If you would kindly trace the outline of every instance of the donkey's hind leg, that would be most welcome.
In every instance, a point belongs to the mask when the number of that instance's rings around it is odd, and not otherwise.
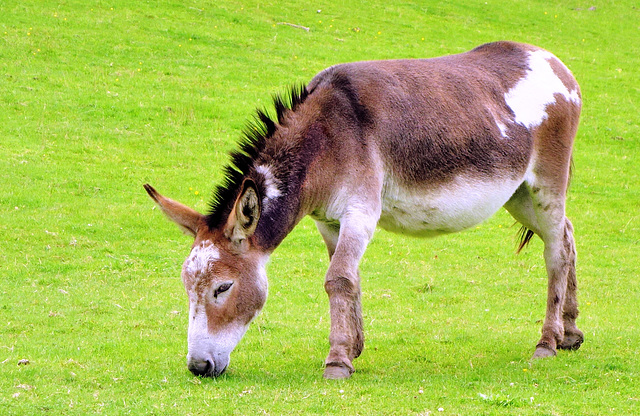
[[[576,294],[577,283],[575,269],[575,245],[571,223],[564,214],[564,198],[544,191],[537,187],[523,184],[505,206],[515,219],[542,238],[545,245],[544,254],[548,277],[548,290],[546,315],[542,330],[542,336],[536,347],[534,358],[539,358],[556,355],[556,348],[567,349],[578,349],[583,340],[583,335],[575,323],[578,313]]]
[[[563,309],[564,337],[562,341],[558,344],[558,348],[562,349],[577,350],[581,345],[584,339],[583,333],[576,327],[576,320],[579,313],[577,299],[577,283],[575,263],[576,257],[575,243],[573,235],[573,227],[569,219],[565,218],[566,222],[565,231],[565,241],[568,245],[567,250],[569,266],[567,280],[567,289]]]
[[[577,329],[575,323],[578,313],[576,297],[575,260],[575,245],[572,226],[569,220],[563,216],[562,220],[549,229],[542,235],[545,246],[544,254],[548,277],[548,292],[546,316],[542,331],[542,335],[533,358],[538,358],[555,355],[555,347],[577,349],[583,341],[582,333]]]

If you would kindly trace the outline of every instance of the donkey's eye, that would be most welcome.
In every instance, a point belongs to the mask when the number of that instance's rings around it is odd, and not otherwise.
[[[225,292],[229,290],[233,284],[232,282],[228,283],[224,283],[217,287],[214,292],[214,297],[217,298],[220,294]]]

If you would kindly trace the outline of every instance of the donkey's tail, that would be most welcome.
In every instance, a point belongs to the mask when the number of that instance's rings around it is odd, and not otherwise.
[[[533,231],[522,225],[517,234],[518,247],[516,251],[516,253],[520,253],[529,243],[530,241],[533,237],[535,235]]]

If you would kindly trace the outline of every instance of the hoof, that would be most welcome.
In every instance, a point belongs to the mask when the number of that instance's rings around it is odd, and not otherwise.
[[[578,350],[583,342],[584,338],[582,334],[565,334],[563,341],[557,347],[564,350]]]
[[[326,379],[336,380],[337,379],[346,379],[350,377],[353,372],[350,368],[343,364],[339,364],[328,364],[327,365],[324,371],[323,377]]]
[[[537,359],[551,357],[556,356],[556,351],[552,348],[546,344],[538,344],[535,351],[533,356],[532,359]]]

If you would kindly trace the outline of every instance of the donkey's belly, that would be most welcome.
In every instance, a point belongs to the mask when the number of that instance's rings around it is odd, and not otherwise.
[[[478,224],[492,216],[495,212],[507,202],[523,181],[508,179],[496,181],[482,181],[457,178],[445,186],[433,188],[418,185],[410,188],[399,184],[392,180],[388,180],[383,187],[381,216],[378,224],[381,228],[394,232],[419,236],[428,237],[460,231]]]

